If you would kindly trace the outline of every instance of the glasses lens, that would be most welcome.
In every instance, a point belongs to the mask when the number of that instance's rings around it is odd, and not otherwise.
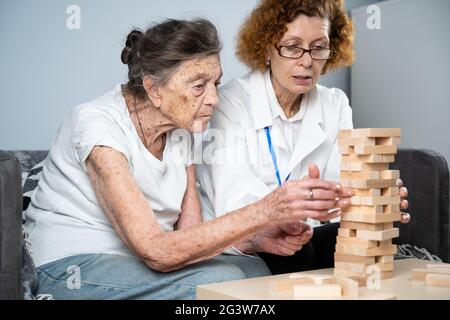
[[[291,58],[298,58],[302,55],[303,51],[304,50],[300,48],[295,46],[285,46],[280,48],[280,55],[284,57]]]
[[[311,55],[313,59],[324,60],[330,59],[332,51],[329,49],[314,49],[311,51]]]

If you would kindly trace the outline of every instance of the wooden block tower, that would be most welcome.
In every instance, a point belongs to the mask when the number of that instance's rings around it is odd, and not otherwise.
[[[344,187],[354,188],[355,196],[351,198],[351,206],[343,210],[341,217],[341,223],[338,232],[335,256],[335,274],[350,277],[361,280],[361,285],[367,277],[374,272],[379,272],[380,280],[393,277],[393,257],[397,249],[392,243],[392,239],[399,236],[399,228],[394,228],[393,223],[400,220],[400,198],[396,181],[399,177],[399,170],[389,170],[389,163],[394,162],[400,140],[401,130],[397,128],[366,128],[362,129],[340,130],[338,145],[342,154],[341,167],[341,182]]]

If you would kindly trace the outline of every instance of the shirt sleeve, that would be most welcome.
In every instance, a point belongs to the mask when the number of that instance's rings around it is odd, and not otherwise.
[[[104,146],[112,148],[125,156],[131,165],[131,155],[128,141],[125,134],[120,126],[112,116],[99,111],[83,110],[78,115],[78,117],[75,122],[72,142],[76,157],[80,165],[86,170],[86,166],[85,162],[95,146]]]

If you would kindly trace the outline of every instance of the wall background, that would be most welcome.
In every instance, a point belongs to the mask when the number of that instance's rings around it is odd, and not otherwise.
[[[222,63],[224,72],[223,83],[232,78],[245,74],[248,70],[234,58],[234,45],[238,27],[256,4],[258,0],[229,0],[225,1],[213,0],[168,0],[164,1],[152,0],[2,0],[0,4],[0,95],[1,99],[0,112],[0,149],[12,150],[25,149],[48,149],[60,122],[70,109],[76,105],[87,101],[109,90],[117,83],[126,81],[127,68],[120,61],[120,55],[127,34],[134,27],[144,28],[154,21],[161,20],[166,17],[175,18],[187,18],[200,15],[208,18],[218,27],[224,46],[222,54]],[[320,81],[324,85],[341,88],[350,96],[350,74],[348,68],[328,75]],[[81,10],[81,30],[69,30],[66,26],[66,21],[70,15],[65,12],[70,5],[77,5]],[[346,0],[347,9],[363,6],[379,1],[369,0]]]

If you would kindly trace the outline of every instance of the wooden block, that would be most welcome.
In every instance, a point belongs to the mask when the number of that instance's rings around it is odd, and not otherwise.
[[[398,170],[383,170],[378,172],[380,172],[380,179],[399,179],[400,177],[400,171]]]
[[[357,230],[362,230],[379,231],[387,229],[384,223],[378,224],[369,223],[365,223],[349,221],[341,221],[340,224],[340,228]],[[355,236],[356,238],[356,233]]]
[[[342,186],[346,187],[355,188],[365,189],[378,188],[383,188],[394,187],[396,184],[396,179],[355,179],[341,178],[341,182]]]
[[[358,263],[348,262],[335,261],[335,268],[361,274],[366,274],[368,271],[367,267],[368,268],[376,268],[377,272],[381,272],[382,274],[385,272],[391,271],[395,268],[393,262],[389,263],[378,263],[369,265],[365,264]]]
[[[371,223],[376,224],[389,222],[396,221],[400,221],[401,217],[401,212],[395,213],[372,214],[346,212],[342,212],[341,217],[341,221],[348,221],[366,223]]]
[[[375,154],[379,154],[383,155],[385,154],[389,155],[396,154],[397,152],[397,146],[395,145],[372,145],[362,146],[358,145],[354,147],[354,154],[358,155]]]
[[[356,213],[376,214],[380,214],[383,213],[384,207],[382,206],[364,206],[352,205],[348,207],[342,209],[343,212]]]
[[[388,239],[390,240],[378,241],[378,243],[380,247],[391,246],[392,244],[392,239]]]
[[[339,148],[339,153],[342,155],[347,155],[354,154],[354,147],[352,146],[341,146],[337,147]]]
[[[446,263],[435,263],[433,264],[427,264],[427,269],[430,270],[440,270],[444,269],[445,270],[449,270],[450,273],[450,264]]]
[[[360,246],[366,248],[373,248],[378,246],[378,241],[369,240],[359,239],[355,237],[344,237],[338,236],[336,239],[337,243],[344,244],[352,244]]]
[[[312,274],[294,273],[289,276],[290,279],[308,279],[309,283],[317,285],[330,284],[334,283],[333,282],[333,277],[330,275]]]
[[[389,164],[387,163],[374,163],[352,162],[341,162],[341,168],[340,166],[341,171],[357,172],[366,171],[382,171],[389,170]]]
[[[356,237],[356,230],[347,229],[343,228],[339,228],[338,231],[338,236],[341,237]]]
[[[384,137],[401,137],[401,128],[361,128],[359,129],[350,129],[340,130],[339,134],[339,138],[357,137],[368,138],[373,137],[377,138]]]
[[[360,172],[341,172],[340,175],[340,179],[380,179],[380,172],[378,171],[362,171]]]
[[[382,161],[380,162],[387,163],[391,163],[395,162],[395,156],[393,155],[382,155]]]
[[[397,251],[397,246],[393,245],[384,247],[364,248],[365,247],[352,244],[344,244],[336,243],[336,252],[353,255],[365,256],[368,257],[375,256],[379,256],[394,255]]]
[[[342,290],[342,293],[343,297],[348,298],[353,298],[355,299],[359,297],[359,285],[358,281],[355,280],[348,277],[340,276],[335,274],[334,278],[336,283],[341,286]]]
[[[381,191],[381,196],[394,196],[399,195],[399,188],[397,187],[389,187],[391,188],[386,188],[380,189]]]
[[[394,226],[393,222],[386,222],[388,223],[383,223],[383,228],[384,230],[389,229],[395,228],[394,227]]]
[[[362,205],[371,206],[380,205],[399,204],[400,202],[400,196],[393,196],[389,197],[383,196],[362,197],[358,196],[353,196],[351,199],[351,203],[355,205]]]
[[[375,144],[378,145],[396,145],[401,144],[401,140],[400,137],[379,137],[375,138]]]
[[[450,274],[442,274],[432,273],[428,273],[425,277],[425,281],[426,285],[431,286],[450,287]]]
[[[276,292],[287,291],[292,290],[294,285],[299,284],[314,284],[314,283],[313,279],[309,278],[296,278],[292,279],[291,278],[287,279],[278,279],[269,281],[269,290],[272,291]]]
[[[352,255],[339,253],[340,252],[335,252],[334,254],[334,258],[335,262],[345,262],[356,263],[366,265],[371,265],[376,263],[376,258],[374,257],[368,257]]]
[[[379,256],[375,257],[376,263],[387,263],[394,262],[394,257],[391,255],[387,255],[389,256]]]
[[[350,137],[348,138],[344,138],[338,139],[338,146],[344,146],[342,147],[361,145],[375,145],[376,143],[376,138],[356,138]]]
[[[366,286],[367,282],[368,275],[363,275],[352,272],[346,270],[336,269],[335,267],[334,271],[334,275],[337,276],[342,276],[356,281],[360,287],[362,287]]]
[[[413,269],[411,272],[411,280],[416,281],[421,281],[421,282],[425,281],[425,278],[429,270],[425,269]]]
[[[320,298],[338,298],[342,297],[342,288],[340,285],[336,284],[312,285],[298,284],[300,285],[294,285],[294,298],[301,299],[306,299],[311,298],[315,299]]]
[[[355,195],[356,196],[360,196],[364,197],[371,196],[381,196],[381,190],[386,190],[384,189],[354,189]]]
[[[342,162],[355,163],[364,163],[368,164],[383,163],[390,163],[395,161],[395,156],[391,155],[380,155],[374,154],[366,155],[346,154],[341,156],[341,164]]]
[[[382,241],[398,237],[399,235],[399,229],[397,228],[393,228],[391,229],[380,231],[359,230],[357,230],[357,238],[361,239],[372,240]]]

